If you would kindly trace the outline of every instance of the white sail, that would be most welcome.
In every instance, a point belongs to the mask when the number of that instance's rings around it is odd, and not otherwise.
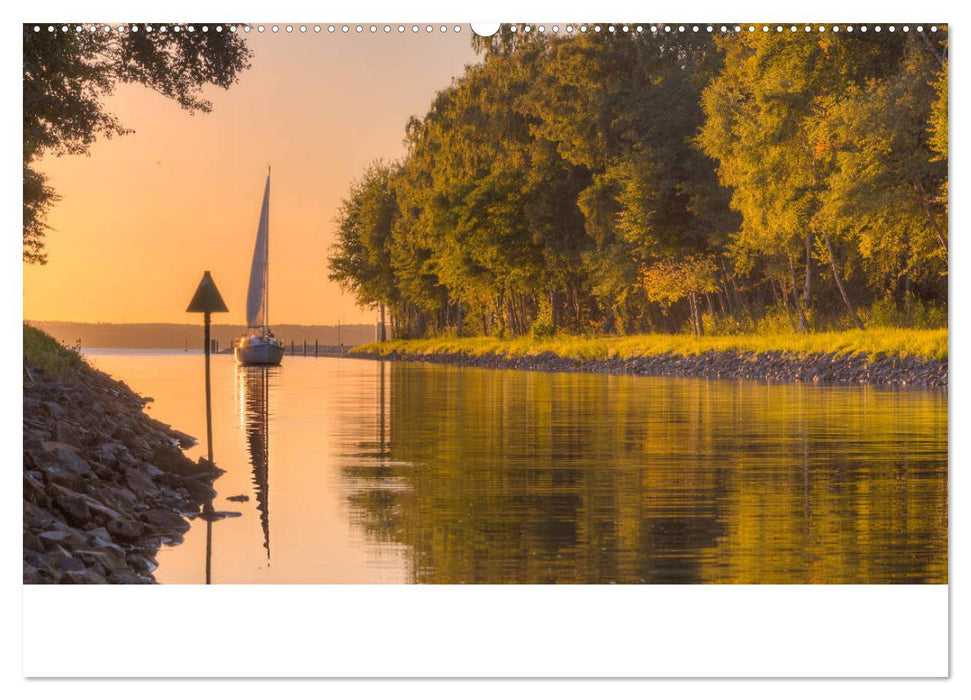
[[[258,327],[265,328],[267,324],[267,311],[266,307],[267,295],[268,247],[270,176],[268,172],[252,263],[247,300],[247,325],[252,328]]]

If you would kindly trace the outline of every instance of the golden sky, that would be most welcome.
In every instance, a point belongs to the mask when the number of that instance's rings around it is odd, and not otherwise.
[[[191,115],[170,101],[140,86],[121,86],[106,106],[136,133],[94,144],[89,155],[49,158],[41,164],[61,198],[51,213],[47,266],[24,265],[24,319],[99,322],[193,322],[184,310],[204,270],[210,270],[231,312],[214,318],[221,323],[245,323],[245,297],[267,165],[272,165],[270,220],[270,322],[277,323],[333,324],[374,321],[374,311],[359,309],[352,298],[327,279],[326,253],[333,241],[334,217],[350,182],[375,158],[393,159],[405,153],[402,143],[407,117],[425,114],[436,91],[462,72],[463,65],[476,61],[467,24],[460,33],[350,34],[247,34],[253,65],[229,91],[215,90],[207,93],[215,105],[212,113]]]

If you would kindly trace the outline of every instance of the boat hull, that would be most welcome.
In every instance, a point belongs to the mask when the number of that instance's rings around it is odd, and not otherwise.
[[[237,363],[244,365],[280,365],[284,354],[284,348],[277,340],[270,338],[243,338],[238,341],[234,347],[234,355]]]

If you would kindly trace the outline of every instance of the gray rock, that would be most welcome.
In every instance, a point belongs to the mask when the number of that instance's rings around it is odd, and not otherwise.
[[[107,577],[107,582],[111,584],[150,584],[154,582],[150,577],[140,575],[132,571],[120,570],[122,571],[110,572]]]
[[[183,476],[187,476],[195,474],[200,471],[198,466],[186,457],[179,448],[171,445],[158,447],[153,454],[151,461],[155,466],[164,471],[171,474],[177,474]]]
[[[53,454],[64,467],[83,476],[91,474],[91,466],[74,451],[65,447],[58,447],[53,450]]]
[[[176,439],[182,448],[188,448],[196,445],[198,442],[196,438],[186,433],[170,428],[169,431],[172,436]]]
[[[59,582],[69,584],[102,584],[106,583],[104,576],[100,575],[96,572],[90,569],[85,569],[78,571],[72,570],[68,570],[63,573]]]
[[[39,534],[39,539],[49,542],[58,543],[66,540],[73,534],[69,531],[57,530],[50,530]]]
[[[74,446],[80,446],[82,439],[82,435],[80,429],[75,425],[65,420],[61,420],[56,423],[54,434],[57,442],[65,443]]]
[[[68,469],[55,466],[44,470],[45,476],[48,482],[60,485],[76,491],[84,488],[87,482],[85,478],[75,470]]]
[[[76,558],[69,556],[59,556],[54,561],[54,566],[60,571],[66,572],[73,571],[84,571],[86,568],[83,562]]]
[[[190,478],[185,480],[185,489],[188,496],[198,501],[209,501],[215,498],[217,494],[216,490],[207,484],[199,480]]]
[[[125,481],[133,493],[140,495],[154,495],[159,491],[158,487],[150,477],[143,471],[137,468],[130,468],[125,471]]]
[[[38,535],[32,532],[25,531],[23,534],[23,548],[38,552],[44,551],[44,546]]]
[[[146,574],[151,574],[158,566],[158,562],[153,558],[144,554],[135,553],[127,555],[126,559],[128,563],[135,571]]]
[[[117,520],[122,517],[118,512],[91,497],[55,484],[48,484],[48,492],[53,491],[52,495],[65,499],[78,500],[82,502],[91,511],[109,520]]]
[[[106,465],[113,466],[113,465],[134,463],[135,461],[127,447],[123,444],[110,442],[98,445],[93,452],[93,456],[99,461]]]
[[[62,511],[68,523],[77,526],[83,525],[90,521],[92,516],[91,511],[86,502],[81,498],[74,496],[65,496],[62,495],[53,497],[54,505]]]
[[[188,523],[179,515],[168,510],[156,509],[148,511],[142,515],[142,521],[153,527],[163,531],[183,532],[189,528]]]
[[[131,541],[142,535],[145,531],[145,527],[140,521],[133,519],[125,519],[109,522],[106,526],[107,531],[111,534],[112,538]]]

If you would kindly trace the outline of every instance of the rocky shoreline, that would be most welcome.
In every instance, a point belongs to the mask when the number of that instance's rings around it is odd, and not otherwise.
[[[561,357],[549,352],[525,356],[510,356],[491,354],[476,356],[459,353],[415,354],[396,351],[384,355],[372,352],[354,352],[349,356],[367,359],[444,364],[460,366],[554,372],[581,372],[648,376],[762,380],[767,381],[882,385],[887,386],[948,387],[948,362],[915,358],[885,357],[871,360],[863,355],[842,355],[838,353],[822,353],[803,355],[781,352],[749,353],[729,352],[710,352],[694,356],[685,356],[670,354],[623,359],[579,360]]]
[[[180,449],[196,443],[194,439],[148,416],[143,409],[148,401],[105,374],[82,363],[65,379],[48,375],[41,368],[25,366],[23,401],[23,583],[154,583],[155,557],[161,545],[179,543],[190,525],[185,518],[198,517],[216,494],[211,484],[220,471],[203,459],[194,463]]]

